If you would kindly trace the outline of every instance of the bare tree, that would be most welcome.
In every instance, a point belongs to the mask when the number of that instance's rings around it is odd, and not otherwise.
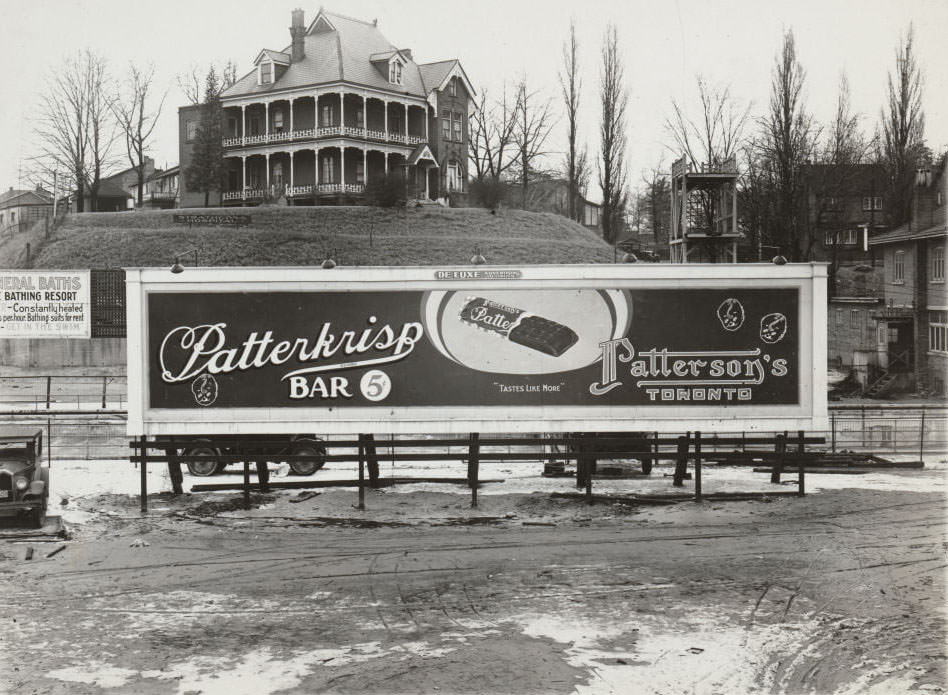
[[[568,42],[564,43],[562,50],[562,69],[559,76],[562,97],[566,113],[568,148],[566,159],[566,170],[568,186],[567,214],[569,218],[578,221],[577,200],[579,196],[579,179],[577,165],[581,157],[585,158],[585,153],[580,152],[577,145],[578,129],[578,111],[582,83],[578,73],[578,42],[576,36],[575,23],[571,22]]]
[[[547,154],[545,148],[552,126],[551,105],[550,100],[543,100],[538,91],[531,91],[524,77],[517,86],[517,96],[515,106],[515,118],[512,136],[512,143],[516,151],[516,166],[520,183],[522,207],[526,208],[530,179],[537,167],[538,161]]]
[[[66,59],[58,70],[49,77],[46,91],[41,98],[36,131],[40,145],[40,153],[36,160],[39,175],[63,169],[65,174],[65,184],[73,187],[76,194],[76,209],[80,212],[84,211],[84,202],[87,192],[92,210],[96,209],[99,186],[104,173],[112,163],[112,149],[116,136],[116,125],[111,113],[111,93],[106,61],[89,49]]]
[[[600,157],[598,169],[598,180],[602,193],[601,220],[604,240],[611,244],[615,243],[622,224],[627,199],[625,157],[627,140],[625,135],[628,93],[624,84],[624,70],[618,44],[617,28],[611,23],[606,30],[601,51],[600,92],[601,117],[600,122]]]
[[[86,175],[86,155],[88,140],[86,131],[88,98],[81,53],[62,61],[62,65],[48,76],[45,91],[40,100],[38,123],[36,129],[41,153],[35,160],[41,177],[61,169],[65,175],[64,186],[73,187],[76,193],[76,210],[83,213]]]
[[[778,245],[796,261],[809,260],[814,239],[806,226],[804,169],[815,151],[819,130],[812,116],[806,109],[803,92],[805,72],[797,58],[792,30],[787,30],[773,72],[769,112],[762,122],[762,136],[759,141],[765,164],[770,168],[775,186],[776,222],[778,229],[774,230]]]
[[[643,194],[639,196],[642,209],[643,224],[648,224],[651,229],[653,242],[656,248],[668,244],[671,210],[671,188],[669,178],[664,169],[664,162],[659,160],[658,164],[643,173],[642,179],[644,186]]]
[[[203,103],[206,95],[205,91],[206,85],[206,73],[202,73],[202,69],[193,64],[188,72],[177,75],[177,84],[191,105],[199,105]],[[237,82],[237,66],[233,60],[227,60],[219,69],[212,63],[209,68],[220,74],[217,83],[218,95]]]
[[[516,126],[517,109],[508,102],[506,87],[501,98],[498,102],[491,102],[485,89],[481,89],[479,101],[474,102],[469,125],[469,154],[474,165],[477,182],[489,181],[496,182],[514,163],[513,133]]]
[[[690,118],[679,103],[672,99],[673,115],[666,120],[665,126],[676,144],[676,156],[682,153],[686,155],[694,171],[721,164],[736,154],[742,143],[743,133],[749,117],[750,105],[741,107],[732,95],[729,86],[719,87],[711,86],[699,75],[697,85],[701,111],[697,120]]]
[[[895,72],[888,75],[888,103],[882,114],[882,153],[889,179],[888,206],[891,224],[898,225],[910,219],[912,198],[912,185],[914,174],[924,150],[924,114],[922,108],[923,77],[914,52],[914,29],[911,23],[897,49]]]
[[[155,69],[154,63],[143,69],[130,62],[129,70],[122,93],[117,94],[113,102],[113,113],[124,136],[127,158],[137,177],[137,205],[142,206],[146,170],[146,155],[149,149],[151,136],[158,122],[167,92],[161,96],[155,109],[151,102],[151,95]]]

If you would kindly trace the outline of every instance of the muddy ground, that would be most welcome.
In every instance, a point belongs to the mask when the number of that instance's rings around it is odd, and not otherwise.
[[[569,480],[540,478],[538,472],[499,466],[481,476],[508,480],[483,487],[475,510],[465,489],[444,485],[406,485],[367,493],[365,512],[354,509],[354,490],[280,491],[253,497],[253,510],[244,511],[238,492],[170,496],[162,471],[151,472],[149,514],[139,514],[135,471],[127,464],[53,464],[54,510],[63,514],[70,540],[0,540],[0,691],[19,694],[150,693],[160,694],[381,693],[869,693],[942,692],[946,685],[946,464],[935,460],[924,470],[840,476],[809,475],[807,497],[654,505],[602,502],[592,506],[553,493],[575,491]],[[705,470],[705,491],[774,490],[766,475],[725,467]],[[596,483],[597,492],[673,492],[660,465],[648,478]]]

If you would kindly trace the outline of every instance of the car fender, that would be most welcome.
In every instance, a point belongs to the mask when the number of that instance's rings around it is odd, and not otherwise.
[[[35,480],[31,482],[28,490],[28,494],[32,496],[41,496],[44,494],[46,487],[45,481],[41,480]]]

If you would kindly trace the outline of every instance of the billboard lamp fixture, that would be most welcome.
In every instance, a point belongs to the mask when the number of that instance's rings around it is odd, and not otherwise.
[[[784,265],[788,262],[786,258],[782,255],[778,254],[772,258],[772,263],[776,265]]]
[[[622,260],[623,263],[635,263],[639,261],[637,257],[634,253],[628,252],[623,255]]]
[[[478,265],[482,265],[486,263],[486,260],[483,255],[480,254],[479,247],[475,244],[474,250],[474,254],[470,260],[471,264]]]
[[[183,252],[179,252],[174,255],[174,262],[169,271],[174,274],[179,274],[184,271],[184,267],[180,261],[182,257],[193,253],[195,267],[198,263],[197,248],[193,248]]]
[[[337,264],[332,258],[335,254],[335,250],[332,250],[328,255],[326,259],[322,262],[321,267],[324,269],[330,269],[335,268]]]

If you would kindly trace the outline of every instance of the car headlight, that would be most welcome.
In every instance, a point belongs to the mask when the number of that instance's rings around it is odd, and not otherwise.
[[[15,477],[15,485],[17,489],[21,491],[26,489],[29,485],[29,480],[24,477]]]

